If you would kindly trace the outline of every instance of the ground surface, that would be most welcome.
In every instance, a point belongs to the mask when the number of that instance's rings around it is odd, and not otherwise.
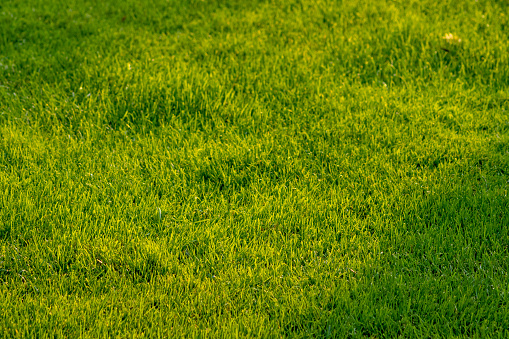
[[[509,232],[509,34],[508,3],[504,1],[186,1],[2,0],[0,4],[0,329],[5,337],[66,336],[117,336],[362,337],[509,336]]]

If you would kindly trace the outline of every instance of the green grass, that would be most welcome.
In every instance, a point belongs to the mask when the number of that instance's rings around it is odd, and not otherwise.
[[[509,4],[504,1],[380,1],[278,0],[266,1],[102,0],[5,0],[0,3],[0,323],[2,337],[399,337],[509,337],[509,44]]]

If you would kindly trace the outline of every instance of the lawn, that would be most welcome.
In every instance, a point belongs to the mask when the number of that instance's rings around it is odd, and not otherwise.
[[[323,0],[70,0],[1,0],[0,5],[0,337],[239,337],[338,338],[509,337],[509,3],[505,1]]]

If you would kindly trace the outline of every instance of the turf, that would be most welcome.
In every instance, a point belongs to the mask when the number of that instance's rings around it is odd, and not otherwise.
[[[7,337],[436,337],[509,337],[509,198],[509,4],[504,1],[378,1],[280,0],[265,1],[103,0],[5,0],[0,3],[0,323],[0,335]]]

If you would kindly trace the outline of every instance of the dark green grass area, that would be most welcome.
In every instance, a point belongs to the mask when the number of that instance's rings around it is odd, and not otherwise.
[[[0,2],[0,335],[4,337],[297,337],[507,337],[509,326],[509,7],[506,1],[176,1],[8,0]]]

